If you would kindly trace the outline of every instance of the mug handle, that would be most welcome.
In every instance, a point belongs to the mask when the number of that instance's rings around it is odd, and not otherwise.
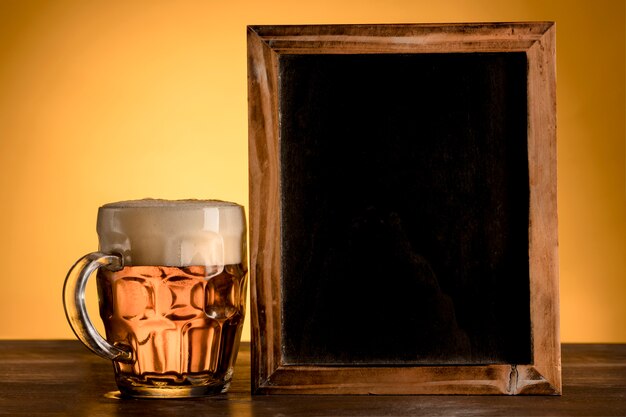
[[[90,277],[98,268],[103,267],[113,271],[121,270],[123,266],[123,258],[116,254],[107,254],[100,252],[92,252],[79,259],[69,271],[66,277],[63,290],[63,298],[66,317],[73,331],[80,341],[94,353],[104,358],[116,361],[129,362],[133,360],[132,353],[111,344],[98,333],[88,315],[85,303],[85,291],[87,282]]]

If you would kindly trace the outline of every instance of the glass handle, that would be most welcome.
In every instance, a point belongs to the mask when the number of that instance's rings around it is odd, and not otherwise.
[[[128,362],[132,360],[132,354],[128,351],[122,349],[107,342],[96,330],[87,313],[85,302],[85,291],[87,282],[90,277],[98,268],[103,267],[113,271],[123,269],[123,258],[116,254],[107,254],[99,252],[94,252],[80,258],[69,271],[65,280],[63,291],[65,315],[73,331],[80,341],[93,352],[102,357],[116,361]]]

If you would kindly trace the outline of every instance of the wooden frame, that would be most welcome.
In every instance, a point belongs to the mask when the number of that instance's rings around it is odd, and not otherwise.
[[[481,394],[561,394],[561,367],[558,316],[558,283],[556,177],[555,25],[550,22],[523,23],[388,25],[256,26],[247,27],[248,59],[251,297],[252,339],[252,392],[256,394]],[[379,54],[523,52],[527,61],[527,128],[529,203],[528,248],[530,299],[531,363],[423,365],[388,366],[350,365],[289,364],[284,359],[281,321],[283,317],[281,273],[282,252],[281,239],[281,148],[279,76],[281,56],[313,54]]]

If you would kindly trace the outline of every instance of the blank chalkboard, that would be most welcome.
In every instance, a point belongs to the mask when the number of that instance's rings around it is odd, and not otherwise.
[[[526,100],[526,57],[523,52],[469,54],[369,55],[284,55],[279,62],[281,131],[282,299],[285,314],[282,322],[285,364],[448,364],[531,363],[528,250],[529,202]]]
[[[559,394],[561,387],[558,306],[554,50],[554,24],[549,22],[526,23],[389,25],[254,26],[248,28],[248,85],[250,196],[250,255],[253,394]]]

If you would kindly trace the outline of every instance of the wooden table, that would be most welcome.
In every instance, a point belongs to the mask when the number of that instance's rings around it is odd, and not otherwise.
[[[564,345],[562,349],[563,365],[563,396],[557,397],[456,396],[250,396],[250,352],[248,344],[243,344],[229,393],[207,398],[176,400],[152,400],[120,399],[117,395],[110,363],[92,354],[76,341],[0,341],[0,415],[17,416],[177,416],[242,416],[421,416],[473,416],[626,416],[626,345]]]

